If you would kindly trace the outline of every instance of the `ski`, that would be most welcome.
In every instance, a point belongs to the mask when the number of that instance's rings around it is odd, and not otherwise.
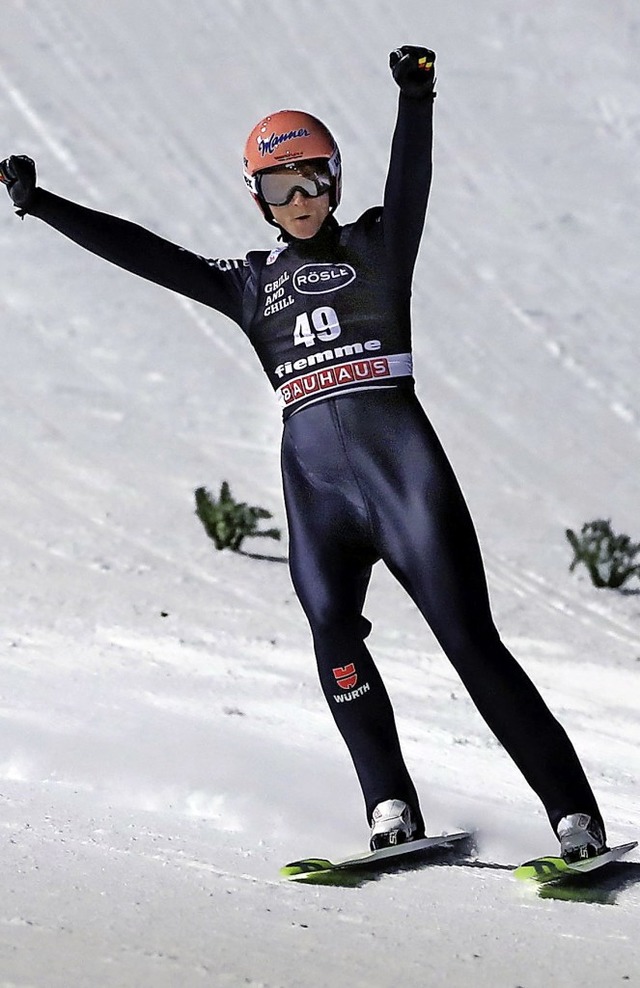
[[[559,856],[544,856],[533,859],[522,864],[513,871],[514,876],[519,879],[532,880],[538,883],[545,883],[588,874],[609,864],[616,861],[639,845],[637,840],[607,849],[594,857],[569,863]]]
[[[473,840],[472,834],[465,831],[438,836],[428,837],[333,861],[322,858],[307,858],[287,864],[280,869],[281,876],[288,880],[330,885],[332,876],[339,877],[339,873],[345,873],[356,869],[381,871],[390,863],[395,864],[414,856],[427,855],[440,849],[447,850],[457,844],[460,851],[464,854],[465,842],[470,846]]]

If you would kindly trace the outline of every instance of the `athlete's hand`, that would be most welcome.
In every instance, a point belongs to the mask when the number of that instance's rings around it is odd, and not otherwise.
[[[434,86],[435,82],[435,54],[432,50],[422,47],[405,45],[391,52],[389,58],[389,63],[393,76],[401,91],[405,95],[415,99],[435,98]]]
[[[35,163],[31,158],[24,155],[13,155],[0,162],[0,182],[6,186],[8,193],[17,209],[19,215],[23,216],[28,209],[36,188],[36,168]]]

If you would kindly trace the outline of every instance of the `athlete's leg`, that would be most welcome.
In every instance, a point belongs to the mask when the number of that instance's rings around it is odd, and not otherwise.
[[[416,401],[405,402],[393,419],[395,452],[388,449],[379,455],[376,470],[385,474],[385,503],[373,497],[370,504],[380,536],[380,550],[383,559],[417,604],[461,678],[481,714],[543,802],[554,830],[562,816],[579,811],[602,819],[593,794],[571,742],[520,665],[503,644],[492,619],[482,560],[472,521],[452,469],[433,430]]]
[[[350,491],[344,472],[331,483],[319,455],[314,470],[298,461],[300,449],[287,441],[286,434],[283,446],[283,475],[289,534],[289,564],[295,590],[310,624],[321,685],[335,722],[346,743],[363,791],[368,820],[378,802],[392,798],[402,799],[414,809],[419,837],[424,830],[416,791],[403,760],[392,708],[387,692],[365,642],[371,626],[362,613],[372,565],[376,558],[364,543],[358,505],[359,491]],[[298,438],[302,424],[297,422]]]

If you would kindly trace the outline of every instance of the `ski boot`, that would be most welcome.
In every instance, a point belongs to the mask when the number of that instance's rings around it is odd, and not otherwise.
[[[404,801],[396,799],[389,799],[378,804],[373,811],[371,836],[370,837],[370,849],[373,851],[411,841],[417,836],[417,825],[414,820],[411,808]]]
[[[561,845],[561,857],[568,863],[587,859],[596,856],[607,849],[602,827],[599,822],[586,814],[576,813],[562,818],[557,827],[557,832]]]

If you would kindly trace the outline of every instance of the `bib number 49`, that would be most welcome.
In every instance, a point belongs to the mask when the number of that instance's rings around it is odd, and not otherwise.
[[[314,346],[318,340],[324,342],[329,342],[340,336],[341,329],[337,314],[331,306],[321,306],[313,310],[310,315],[305,312],[297,316],[294,331],[294,345],[303,344],[308,347]]]

